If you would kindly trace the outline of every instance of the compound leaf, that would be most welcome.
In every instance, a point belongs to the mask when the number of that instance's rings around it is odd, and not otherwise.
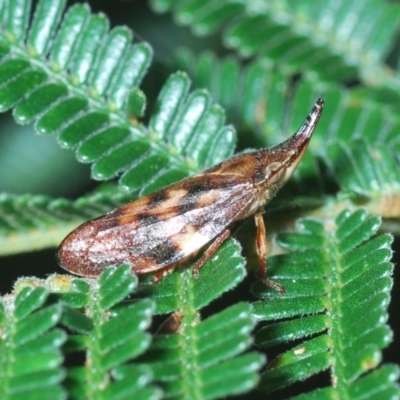
[[[149,352],[140,359],[153,370],[155,378],[161,384],[166,396],[185,399],[194,398],[214,399],[249,391],[257,382],[257,372],[264,363],[264,357],[256,353],[240,354],[252,344],[248,333],[254,328],[254,321],[251,317],[251,307],[245,303],[239,303],[227,309],[206,319],[196,326],[192,325],[192,318],[186,316],[180,321],[178,334],[159,335],[154,341]]]
[[[63,358],[61,348],[67,337],[64,332],[55,327],[62,317],[62,308],[60,304],[49,305],[42,307],[49,293],[42,287],[35,288],[26,287],[14,298],[2,298],[0,304],[0,329],[2,333],[0,340],[0,397],[6,399],[16,399],[40,397],[46,399],[64,399],[66,393],[61,383],[65,377],[65,371],[62,367]]]
[[[369,397],[374,393],[371,386],[361,383],[369,376],[367,383],[376,373],[385,378],[384,389],[394,393],[399,389],[394,383],[393,375],[397,370],[387,366],[377,369],[381,359],[381,350],[389,344],[392,336],[391,331],[386,324],[393,266],[390,262],[392,253],[390,247],[392,240],[390,235],[375,236],[380,224],[379,218],[368,215],[365,210],[360,209],[354,212],[346,210],[339,214],[334,221],[324,223],[311,219],[299,220],[297,232],[280,233],[276,241],[289,253],[270,257],[267,261],[271,276],[288,290],[282,297],[258,283],[254,287],[254,293],[263,300],[255,303],[253,315],[261,321],[272,321],[256,332],[256,341],[260,346],[273,349],[277,345],[288,345],[295,340],[300,343],[278,355],[270,363],[261,379],[260,388],[267,392],[278,390],[323,371],[329,369],[334,386],[322,390],[330,396],[352,397],[351,393],[359,392],[356,398]],[[323,394],[318,391],[310,394],[310,399]]]

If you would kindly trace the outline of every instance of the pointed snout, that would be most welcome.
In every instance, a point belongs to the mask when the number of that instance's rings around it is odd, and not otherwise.
[[[295,134],[284,142],[267,150],[273,153],[277,161],[285,163],[287,167],[294,170],[302,157],[309,143],[318,122],[321,116],[324,105],[324,101],[322,99],[318,99],[307,117],[301,126]]]

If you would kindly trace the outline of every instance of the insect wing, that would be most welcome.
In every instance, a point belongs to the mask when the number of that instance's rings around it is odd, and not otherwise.
[[[216,237],[253,203],[255,189],[247,182],[238,178],[230,179],[226,176],[201,174],[177,183],[148,196],[139,199],[96,219],[83,224],[68,236],[60,246],[59,259],[62,266],[71,272],[87,276],[96,276],[109,265],[127,262],[131,263],[134,271],[140,274],[159,270],[170,265],[181,262],[193,255],[205,245]]]

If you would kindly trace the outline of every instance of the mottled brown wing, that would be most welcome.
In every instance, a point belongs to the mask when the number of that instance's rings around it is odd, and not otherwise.
[[[135,272],[140,274],[158,270],[182,261],[194,254],[217,236],[250,207],[254,200],[255,190],[253,186],[237,177],[214,175],[197,175],[130,203],[104,216],[84,224],[66,238],[60,247],[59,258],[62,265],[69,271],[86,276],[97,276],[109,264],[131,263]],[[85,266],[84,272],[81,265]]]

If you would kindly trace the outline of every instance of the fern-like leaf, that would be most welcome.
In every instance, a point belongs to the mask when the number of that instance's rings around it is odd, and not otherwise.
[[[313,149],[322,154],[325,142],[343,141],[361,136],[371,143],[390,143],[398,150],[398,132],[400,125],[397,109],[379,104],[367,90],[358,88],[349,89],[317,79],[314,74],[305,73],[293,83],[293,73],[284,73],[274,64],[265,60],[255,60],[243,66],[240,60],[230,57],[219,59],[211,52],[205,52],[196,57],[190,50],[183,48],[175,52],[175,61],[177,66],[189,72],[197,87],[209,89],[214,99],[227,109],[230,118],[243,129],[256,130],[261,137],[257,138],[262,146],[279,143],[287,136],[287,132],[297,129],[301,116],[307,113],[308,103],[313,103],[318,96],[323,97],[326,104],[323,116],[318,124],[320,135],[315,135],[311,144]]]
[[[129,366],[128,362],[144,352],[150,344],[150,335],[143,331],[150,325],[153,305],[150,300],[146,300],[132,304],[119,310],[117,305],[136,288],[137,280],[131,274],[129,266],[124,266],[117,269],[108,269],[99,277],[98,286],[91,289],[89,285],[80,284],[80,292],[86,292],[87,299],[86,312],[94,327],[90,331],[84,332],[79,327],[79,319],[77,317],[78,327],[74,320],[66,326],[80,334],[88,333],[85,342],[87,353],[86,367],[78,366],[69,370],[67,385],[71,393],[86,393],[86,397],[107,399],[149,396],[149,398],[160,398],[161,393],[156,389],[147,386],[151,379],[151,372],[143,367]],[[73,335],[70,340],[74,343]],[[111,315],[110,319],[107,314]]]
[[[251,316],[251,307],[244,303],[239,303],[205,320],[195,327],[193,323],[193,318],[188,315],[181,320],[179,326],[179,334],[161,335],[155,338],[150,351],[140,360],[146,363],[152,368],[156,380],[160,382],[165,392],[166,397],[171,397],[179,399],[212,399],[221,398],[234,394],[245,392],[257,384],[257,372],[264,363],[264,357],[256,353],[240,354],[250,346],[251,342],[249,335],[254,326],[254,321]]]
[[[182,24],[189,25],[197,35],[207,35],[217,30],[223,29],[223,39],[226,46],[233,48],[242,56],[247,57],[255,56],[283,63],[292,70],[313,70],[325,80],[345,80],[360,78],[370,86],[377,97],[382,101],[387,102],[388,98],[380,95],[382,89],[398,100],[399,80],[397,75],[395,79],[380,65],[390,49],[391,42],[399,26],[400,18],[400,7],[377,0],[359,1],[355,0],[341,1],[330,0],[317,7],[306,0],[300,0],[294,4],[290,1],[271,1],[266,3],[232,0],[216,3],[211,0],[201,1],[152,0],[150,4],[156,12],[172,11],[177,21]]]
[[[232,127],[224,127],[224,113],[220,107],[211,104],[210,96],[204,90],[188,94],[190,82],[184,73],[172,75],[162,90],[154,113],[147,128],[137,123],[131,125],[130,118],[142,116],[145,105],[145,98],[138,88],[151,60],[152,50],[146,43],[130,45],[132,33],[125,28],[116,28],[108,33],[108,21],[103,15],[91,15],[87,5],[76,5],[70,8],[62,18],[63,1],[41,0],[38,4],[29,30],[26,34],[26,47],[16,46],[13,41],[3,39],[2,56],[0,63],[0,109],[4,111],[14,106],[14,117],[21,123],[35,121],[36,130],[42,134],[56,134],[61,146],[74,149],[80,161],[93,163],[92,173],[95,179],[104,180],[122,174],[121,185],[129,191],[141,190],[147,192],[188,175],[189,171],[210,166],[232,154],[235,141],[235,134]],[[18,38],[22,35],[21,28],[27,29],[30,10],[27,2],[4,1],[4,11],[7,16],[5,37],[13,37],[13,29]],[[194,152],[193,143],[197,146]]]
[[[333,175],[344,190],[350,194],[356,201],[366,204],[370,212],[379,215],[390,218],[397,217],[400,215],[399,203],[400,185],[399,187],[400,177],[398,163],[394,156],[392,149],[388,146],[384,144],[372,146],[363,139],[357,139],[349,143],[338,142],[328,148],[329,162]]]
[[[150,398],[157,399],[161,397],[160,390],[149,385],[152,380],[152,371],[144,365],[134,365],[129,363],[147,350],[152,337],[144,331],[150,324],[154,304],[149,300],[130,302],[122,302],[137,288],[137,278],[131,274],[130,265],[117,268],[109,268],[96,280],[82,280],[54,275],[43,281],[33,278],[23,278],[16,283],[16,290],[21,290],[22,294],[30,290],[29,285],[41,286],[36,291],[45,292],[45,286],[60,303],[54,305],[59,311],[58,319],[54,319],[53,324],[59,322],[70,331],[68,337],[62,332],[65,343],[63,349],[64,356],[73,354],[86,350],[86,359],[84,365],[75,365],[68,368],[64,384],[73,399],[88,398],[94,399],[139,398]],[[32,337],[40,326],[38,315],[35,321],[37,328],[28,327]],[[84,307],[85,315],[79,310]],[[30,344],[30,351],[36,351]],[[62,359],[60,354],[58,355],[60,363]],[[45,312],[46,308],[37,312]],[[29,305],[28,311],[34,306]]]
[[[361,209],[352,213],[346,210],[340,213],[335,220],[324,224],[315,220],[306,219],[299,222],[299,233],[283,233],[277,236],[278,244],[287,250],[287,254],[270,257],[268,261],[271,276],[286,287],[288,295],[281,297],[259,285],[255,286],[254,291],[258,296],[268,300],[256,303],[254,314],[260,321],[284,320],[263,327],[256,333],[256,341],[260,346],[269,347],[302,339],[300,344],[276,357],[271,363],[262,377],[260,387],[265,391],[277,390],[329,368],[331,372],[332,387],[323,390],[330,398],[335,396],[353,398],[350,394],[362,389],[357,398],[367,398],[373,391],[371,385],[361,383],[368,378],[361,378],[364,374],[376,368],[381,360],[381,351],[391,340],[392,333],[385,322],[387,318],[386,309],[389,302],[393,265],[389,262],[391,255],[390,245],[393,239],[387,234],[370,239],[380,226],[379,218],[369,216]],[[393,367],[386,367],[380,372],[371,372],[386,378],[384,384],[393,392],[399,393],[398,388],[393,382]]]
[[[131,196],[118,190],[113,184],[109,189],[100,190],[95,193],[74,201],[63,199],[56,199],[45,196],[27,194],[19,196],[6,194],[0,194],[0,237],[3,244],[0,249],[0,254],[4,255],[57,246],[64,237],[73,229],[88,219],[97,217],[129,201]]]
[[[61,368],[63,360],[61,348],[67,337],[65,333],[55,327],[62,317],[62,306],[58,304],[43,306],[48,296],[47,291],[43,288],[25,287],[14,300],[11,296],[0,299],[0,398],[5,399],[39,398],[48,399],[65,399],[66,393],[61,384],[65,376],[65,370]]]
[[[243,260],[237,255],[238,247],[231,241],[226,244],[216,257],[204,266],[204,274],[194,283],[189,269],[180,275],[182,280],[178,295],[186,297],[169,303],[166,294],[157,298],[157,288],[153,294],[157,305],[156,313],[175,312],[172,317],[176,319],[172,334],[157,334],[150,347],[150,336],[142,331],[149,325],[153,304],[150,300],[121,301],[136,288],[137,278],[132,275],[129,266],[107,269],[98,280],[83,280],[54,275],[44,282],[35,278],[23,278],[16,283],[16,290],[24,292],[27,286],[47,286],[63,303],[59,321],[71,331],[62,349],[69,355],[86,349],[87,355],[85,365],[74,366],[68,369],[65,385],[72,398],[86,397],[103,399],[136,396],[159,398],[160,392],[148,385],[153,377],[164,389],[167,396],[173,395],[182,398],[219,398],[232,394],[246,392],[257,384],[259,376],[258,372],[264,362],[264,357],[256,353],[242,353],[252,345],[251,334],[255,321],[251,316],[251,306],[243,302],[201,322],[199,310],[215,298],[238,282],[238,276],[243,278]],[[221,270],[216,281],[210,279],[209,273],[215,275],[217,265]],[[226,259],[225,264],[216,264],[217,257]],[[135,365],[126,363],[135,358]],[[176,352],[176,347],[188,350]],[[78,310],[85,307],[85,315]],[[195,387],[194,381],[201,385]],[[224,385],[219,384],[224,378]]]

